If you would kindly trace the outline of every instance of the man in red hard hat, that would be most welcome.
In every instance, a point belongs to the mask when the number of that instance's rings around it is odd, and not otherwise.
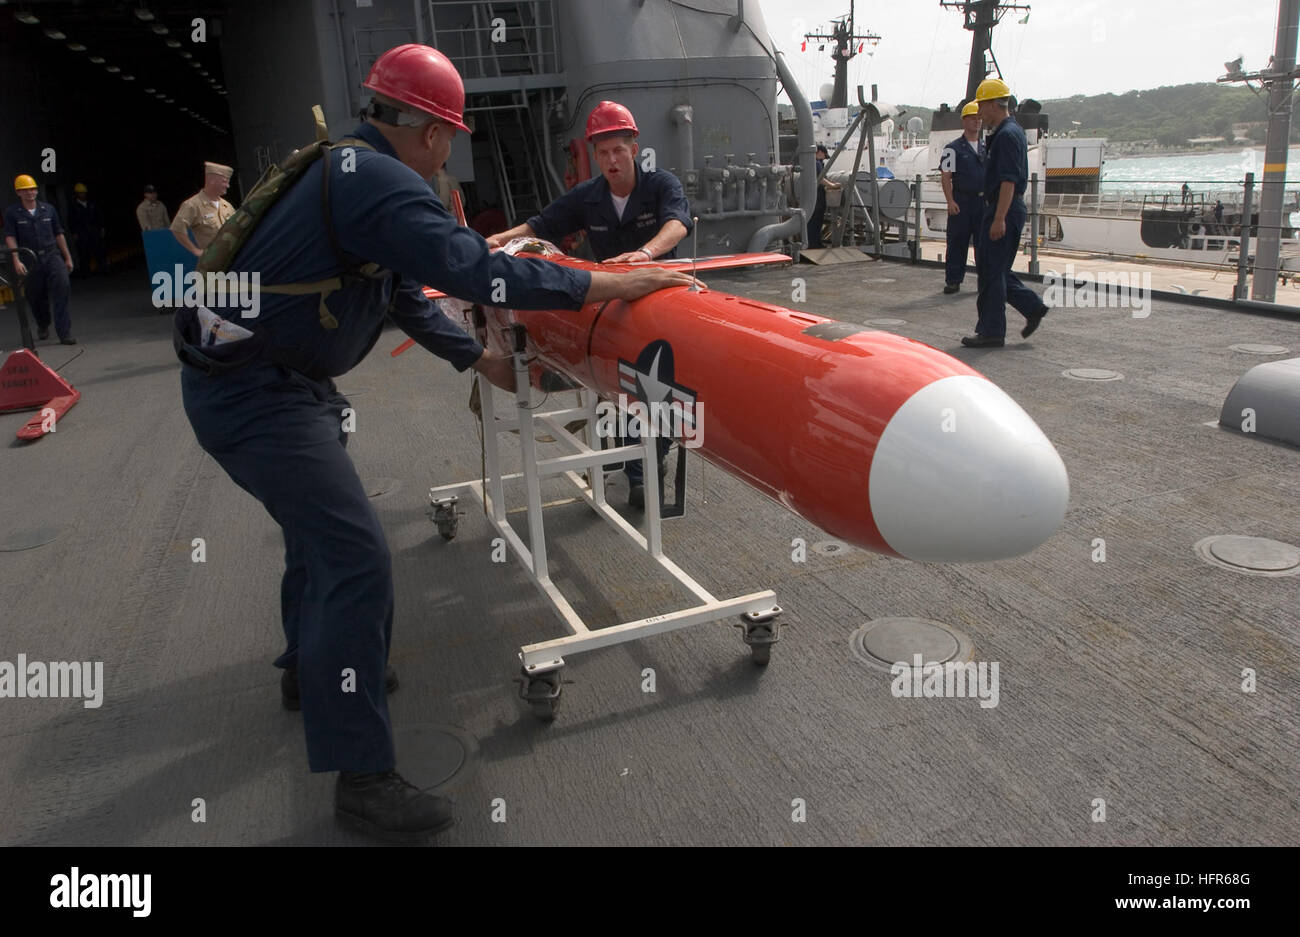
[[[596,260],[608,263],[640,262],[673,255],[675,247],[693,227],[688,203],[677,178],[665,170],[644,171],[635,159],[639,151],[636,125],[630,110],[616,102],[602,101],[591,111],[586,128],[587,140],[592,143],[601,175],[578,184],[525,223],[487,239],[492,246],[500,246],[516,237],[535,236],[556,242],[579,230],[585,230]]]
[[[382,839],[423,839],[453,823],[450,803],[410,785],[397,772],[386,694],[397,683],[387,666],[394,609],[391,562],[382,526],[345,451],[348,403],[332,381],[356,365],[376,343],[387,315],[424,347],[461,370],[472,367],[499,386],[513,387],[511,362],[483,349],[421,294],[422,283],[470,301],[487,304],[502,284],[513,308],[578,308],[585,302],[638,298],[657,289],[695,283],[686,274],[652,269],[623,274],[572,270],[544,260],[493,254],[479,234],[458,225],[436,198],[429,182],[446,161],[455,132],[463,129],[464,85],[449,59],[430,47],[412,43],[389,50],[377,60],[364,85],[375,94],[357,131],[315,162],[271,205],[226,269],[259,273],[264,295],[256,318],[221,317],[205,306],[176,311],[176,336],[185,408],[199,441],[238,485],[256,497],[283,529],[286,558],[280,603],[287,648],[278,660],[284,706],[302,710],[310,770],[339,772],[334,804],[338,818]]]
[[[630,110],[614,101],[601,101],[592,111],[586,124],[586,137],[592,144],[601,174],[574,187],[523,224],[487,239],[490,245],[499,246],[518,236],[535,236],[556,242],[579,230],[585,231],[595,259],[607,263],[643,262],[674,255],[675,246],[688,234],[693,225],[688,202],[678,179],[666,170],[643,170],[636,160],[638,130]],[[643,467],[639,460],[624,463],[629,485],[629,504],[637,509],[644,506]],[[662,436],[658,444],[661,464],[670,441]],[[635,432],[629,434],[629,442],[637,439]]]

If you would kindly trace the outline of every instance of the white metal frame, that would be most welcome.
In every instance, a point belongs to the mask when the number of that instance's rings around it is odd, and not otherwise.
[[[655,437],[647,432],[640,444],[601,450],[597,429],[597,393],[582,387],[579,406],[542,412],[533,408],[527,360],[518,352],[513,358],[516,381],[515,416],[495,414],[492,386],[479,377],[487,489],[481,480],[430,488],[430,500],[471,493],[484,503],[490,521],[516,555],[524,569],[569,631],[569,636],[523,646],[519,655],[527,677],[559,670],[564,664],[562,653],[573,654],[748,613],[755,621],[765,621],[780,613],[771,590],[719,600],[663,553],[658,484],[645,484],[646,536],[636,529],[606,502],[602,464],[639,456],[644,460],[647,481],[653,482],[657,455]],[[541,479],[554,476],[564,476],[598,516],[642,550],[699,599],[699,605],[598,629],[588,627],[549,576],[541,494]],[[529,542],[525,544],[508,522],[503,482],[522,478],[525,484]],[[523,472],[501,475],[499,434],[519,430]],[[573,452],[552,458],[538,458],[535,433],[541,427]],[[566,422],[586,418],[585,440],[566,430]],[[585,469],[592,480],[590,487],[580,473]]]

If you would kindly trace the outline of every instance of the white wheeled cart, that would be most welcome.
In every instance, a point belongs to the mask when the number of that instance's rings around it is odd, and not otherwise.
[[[656,439],[648,432],[640,444],[601,450],[597,430],[597,393],[585,388],[579,389],[580,403],[575,407],[543,411],[533,408],[524,327],[516,323],[514,329],[515,414],[497,415],[491,386],[479,376],[486,479],[430,488],[430,515],[442,536],[449,541],[457,534],[460,496],[471,493],[484,505],[489,520],[510,547],[570,634],[521,647],[520,696],[540,719],[553,719],[561,698],[564,656],[735,616],[755,664],[765,665],[779,636],[778,617],[782,611],[770,590],[719,600],[662,552],[660,495],[657,484],[645,485],[646,535],[627,522],[606,501],[602,464],[640,456],[648,468],[657,464]],[[541,494],[541,479],[561,475],[598,516],[651,557],[699,600],[699,604],[672,612],[597,628],[587,626],[549,576]],[[523,478],[529,539],[526,545],[507,520],[504,482]],[[518,431],[522,452],[522,472],[501,474],[499,435]],[[536,433],[541,428],[571,452],[551,458],[538,458]],[[585,419],[584,439],[565,428]]]

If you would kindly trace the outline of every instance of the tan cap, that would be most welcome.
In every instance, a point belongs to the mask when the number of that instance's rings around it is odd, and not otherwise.
[[[233,176],[233,170],[231,167],[212,162],[204,162],[205,173],[214,174],[222,176],[228,180]]]

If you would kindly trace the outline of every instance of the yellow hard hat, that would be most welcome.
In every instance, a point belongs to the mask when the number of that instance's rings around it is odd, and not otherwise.
[[[85,193],[88,191],[86,186],[82,183],[76,183],[74,186],[74,193]]]
[[[1011,96],[1011,91],[1008,85],[1000,78],[987,78],[978,85],[974,101],[978,102],[1009,97]]]
[[[14,181],[14,187],[15,191],[27,189],[37,189],[37,184],[32,176],[25,174],[19,174]]]
[[[977,116],[979,108],[977,101],[971,101],[964,106],[961,111],[961,117],[964,118],[971,116]]]

